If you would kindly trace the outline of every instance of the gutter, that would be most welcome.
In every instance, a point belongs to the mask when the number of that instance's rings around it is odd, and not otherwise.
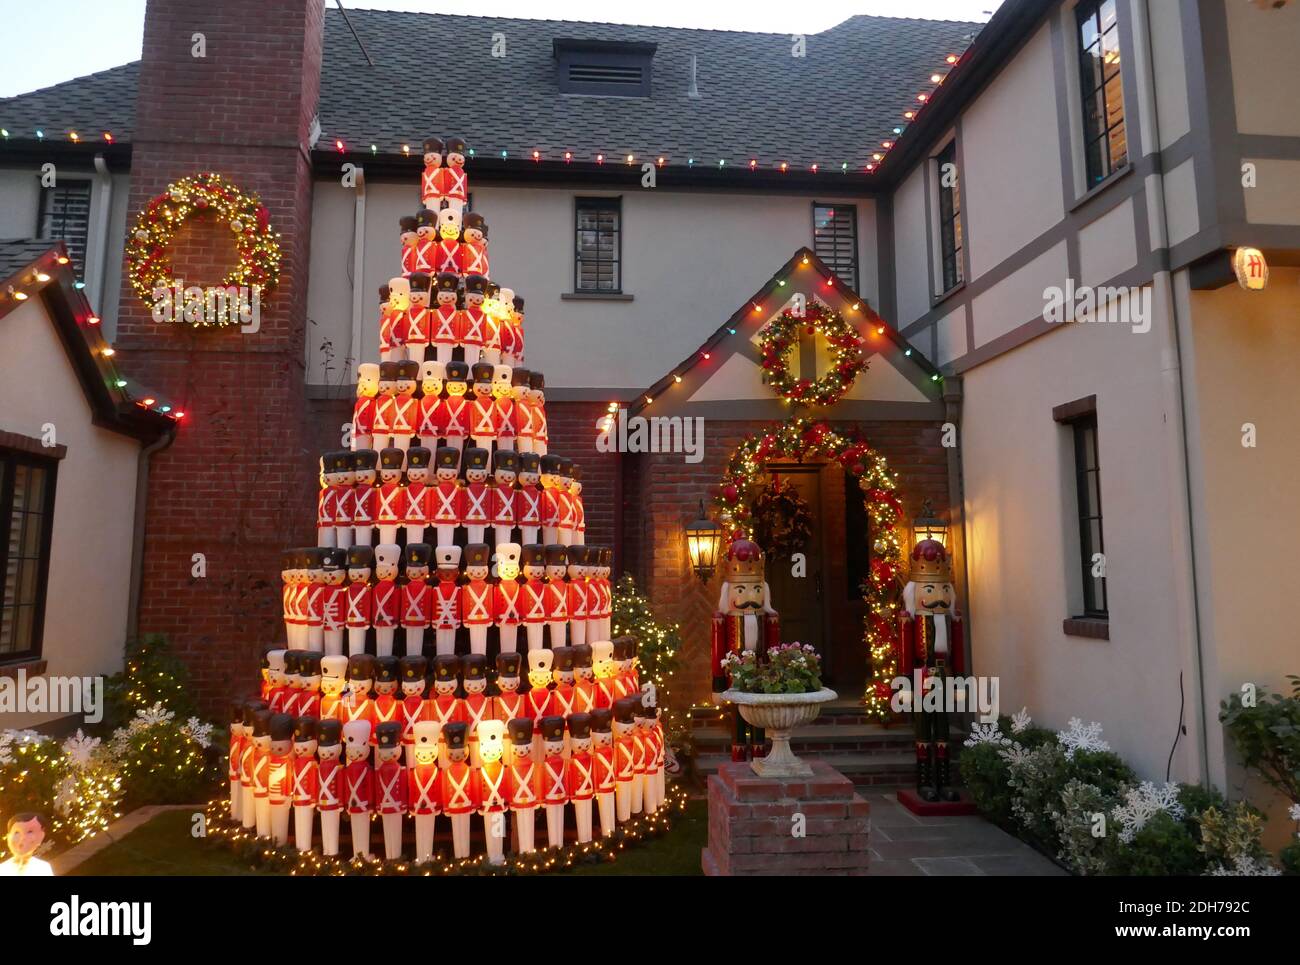
[[[139,627],[139,610],[142,585],[145,530],[150,462],[153,455],[169,447],[176,438],[177,430],[174,424],[166,433],[141,450],[138,460],[134,512],[134,519],[130,571],[127,632],[127,642],[137,638]]]

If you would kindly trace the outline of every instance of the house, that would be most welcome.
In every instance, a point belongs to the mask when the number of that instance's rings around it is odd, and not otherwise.
[[[463,133],[471,147],[471,206],[489,218],[494,274],[527,298],[528,363],[545,372],[555,447],[584,464],[591,542],[608,543],[687,638],[686,689],[701,698],[705,624],[717,590],[692,576],[682,531],[743,435],[784,411],[754,360],[756,328],[784,308],[769,280],[815,269],[883,321],[888,335],[829,422],[858,428],[898,471],[905,516],[931,502],[951,529],[974,672],[1000,677],[1001,695],[1052,727],[1074,716],[1103,721],[1109,741],[1146,776],[1242,784],[1216,718],[1219,700],[1246,684],[1282,689],[1297,645],[1260,583],[1300,533],[1291,485],[1300,464],[1286,432],[1297,411],[1283,371],[1297,344],[1300,120],[1280,92],[1297,88],[1300,11],[1294,3],[1007,0],[986,25],[858,17],[810,37],[338,10],[299,0],[273,20],[249,0],[224,19],[187,0],[150,3],[141,62],[0,102],[3,234],[76,223],[102,315],[127,368],[183,402],[193,418],[151,472],[140,625],[173,635],[214,702],[277,633],[276,553],[311,532],[312,462],[347,422],[352,367],[375,338],[374,292],[395,266],[397,217],[412,210],[424,136]],[[119,277],[126,218],[176,178],[211,168],[262,196],[283,243],[280,283],[253,335],[158,327]],[[863,679],[852,576],[870,539],[837,469],[781,467],[818,513],[823,579],[815,593],[776,589],[797,633],[824,642],[836,685],[852,691]],[[598,451],[597,424],[611,408],[706,418],[704,458]],[[228,239],[200,224],[179,239],[178,263],[199,274],[229,261]],[[40,192],[39,166],[47,160],[87,183],[76,200]],[[1249,248],[1272,268],[1263,290],[1244,290],[1233,270]],[[192,553],[207,553],[209,578],[187,580]],[[426,68],[429,49],[450,52],[435,79]],[[207,57],[190,55],[195,30],[205,35]],[[240,43],[249,33],[277,41],[272,48]],[[817,373],[816,347],[797,360]],[[757,319],[743,314],[766,291]]]

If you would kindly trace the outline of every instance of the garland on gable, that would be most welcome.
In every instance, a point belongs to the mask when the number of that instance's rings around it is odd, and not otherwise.
[[[832,405],[841,399],[867,364],[863,349],[863,338],[839,313],[812,301],[800,312],[788,307],[764,328],[760,336],[760,344],[763,356],[762,364],[769,384],[778,395],[790,402],[821,406]],[[801,328],[806,335],[822,335],[831,347],[832,356],[830,368],[823,376],[813,380],[793,377],[789,368],[789,351],[799,340]]]

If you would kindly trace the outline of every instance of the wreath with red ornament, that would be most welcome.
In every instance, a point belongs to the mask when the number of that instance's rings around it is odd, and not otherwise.
[[[857,376],[867,365],[861,335],[839,314],[815,301],[802,309],[788,308],[769,323],[760,335],[762,362],[770,386],[782,397],[794,403],[825,406],[838,402],[852,385]],[[822,335],[831,347],[831,364],[827,372],[817,379],[794,378],[789,369],[789,356],[792,346],[797,343],[801,334]]]
[[[205,172],[171,183],[163,193],[150,200],[139,213],[126,247],[129,281],[146,305],[153,306],[158,288],[171,289],[176,283],[168,249],[176,234],[190,218],[215,217],[231,230],[239,261],[223,278],[223,286],[257,287],[263,295],[269,294],[277,284],[281,257],[279,236],[270,225],[269,211],[254,194],[247,194],[217,173]]]
[[[804,550],[813,534],[813,519],[810,506],[791,482],[774,477],[768,485],[764,486],[753,501],[751,509],[753,520],[754,538],[769,558],[786,558]]]

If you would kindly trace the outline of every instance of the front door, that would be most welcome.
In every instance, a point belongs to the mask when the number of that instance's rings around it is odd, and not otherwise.
[[[822,466],[769,464],[766,469],[769,476],[792,485],[809,508],[812,518],[812,535],[802,551],[805,559],[800,566],[789,554],[768,559],[767,576],[774,607],[780,616],[782,643],[797,642],[814,646],[826,663],[827,659],[823,545],[823,521],[820,477]]]

